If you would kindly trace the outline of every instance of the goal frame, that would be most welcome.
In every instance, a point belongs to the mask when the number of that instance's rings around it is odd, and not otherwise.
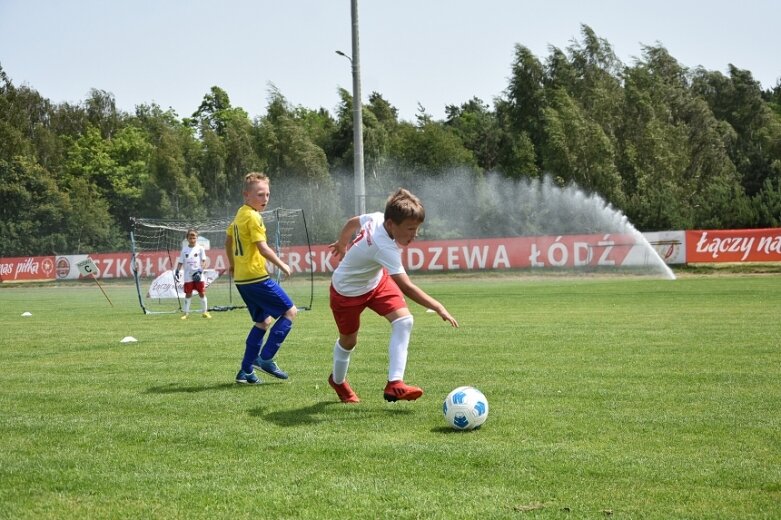
[[[130,239],[131,247],[131,266],[139,304],[143,314],[169,314],[182,312],[182,292],[180,283],[178,290],[174,290],[173,274],[187,230],[196,229],[199,234],[199,241],[206,240],[208,247],[205,255],[211,261],[207,268],[214,270],[219,278],[206,290],[210,313],[246,308],[228,272],[224,246],[225,231],[233,218],[183,219],[161,219],[133,217],[131,221]],[[280,258],[290,263],[288,256],[297,255],[302,261],[295,263],[298,270],[288,280],[280,270],[269,264],[269,274],[289,293],[299,310],[312,310],[314,295],[314,270],[310,238],[305,216],[303,209],[276,208],[261,213],[266,226],[267,242]],[[169,288],[163,297],[151,295],[153,285]]]

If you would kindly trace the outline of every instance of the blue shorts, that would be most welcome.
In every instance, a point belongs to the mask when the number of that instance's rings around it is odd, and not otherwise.
[[[264,321],[270,316],[277,319],[295,305],[279,284],[272,279],[268,279],[257,283],[237,285],[236,286],[242,298],[246,304],[249,312],[254,322],[259,323]]]

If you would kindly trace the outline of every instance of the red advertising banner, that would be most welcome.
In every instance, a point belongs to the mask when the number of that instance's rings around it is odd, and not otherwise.
[[[686,262],[691,263],[742,262],[776,262],[781,261],[781,228],[770,228],[766,229],[718,230],[692,230],[686,231]]]
[[[402,251],[402,262],[409,271],[433,272],[533,268],[618,267],[646,265],[660,259],[648,257],[656,254],[643,238],[625,234],[606,234],[602,235],[581,235],[428,241],[415,242]],[[311,252],[304,246],[285,248],[280,256],[289,265],[294,273],[308,272],[323,273],[332,273],[338,264],[325,244],[311,247]],[[143,277],[154,277],[169,269],[176,258],[170,259],[166,251],[141,254],[136,260],[139,271]],[[130,267],[127,256],[116,258],[112,255],[92,255],[104,278],[122,276]],[[223,249],[209,249],[206,253],[209,268],[222,272],[228,265]]]
[[[122,278],[133,278],[132,261],[131,255],[128,251],[123,253],[115,253],[95,254],[89,255],[96,265],[100,273],[99,278],[103,279]],[[156,254],[156,256],[162,256],[165,260],[165,264],[160,263],[161,269],[153,271],[155,275],[159,274],[168,269],[172,269],[167,253],[164,251]],[[171,257],[174,264],[174,268],[178,255],[178,251],[175,255],[173,252]]]
[[[556,267],[565,268],[584,266],[617,266],[622,265],[635,244],[633,237],[624,235],[571,235],[567,236],[523,237],[415,242],[403,251],[402,258],[406,268],[412,271],[458,271]]]
[[[37,281],[54,280],[56,275],[55,270],[55,257],[51,256],[39,256],[37,257],[27,257],[5,258],[0,259],[0,282]]]
[[[781,228],[765,229],[688,231],[650,237],[655,243],[650,245],[643,236],[630,234],[572,235],[429,241],[416,241],[402,251],[402,260],[408,270],[430,272],[542,268],[614,267],[643,266],[658,262],[657,254],[662,247],[667,262],[673,256],[680,256],[677,251],[685,248],[685,261],[682,257],[675,263],[748,262],[781,262]],[[7,258],[0,259],[0,282],[81,278],[75,263],[90,257],[99,269],[99,278],[133,278],[133,266],[130,252],[104,254]],[[326,245],[316,245],[310,250],[303,246],[286,248],[281,255],[295,273],[307,272],[330,273],[338,266]],[[159,251],[140,254],[136,259],[136,267],[143,277],[156,277],[175,266],[177,254]],[[222,273],[228,267],[224,249],[207,249],[208,267]]]

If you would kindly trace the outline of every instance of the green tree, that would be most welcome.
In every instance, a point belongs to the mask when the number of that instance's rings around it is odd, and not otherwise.
[[[530,151],[534,152],[535,171],[539,171],[542,166],[540,149],[544,140],[543,119],[543,112],[547,105],[545,94],[545,71],[542,64],[526,46],[515,45],[515,57],[512,64],[509,85],[496,105],[498,118],[506,132],[517,137],[503,141],[503,149],[500,153],[503,159],[499,162],[505,165],[505,170],[515,170],[519,167],[528,168],[526,157]],[[523,174],[532,174],[527,171]]]
[[[187,122],[198,130],[202,141],[208,145],[207,152],[208,158],[200,175],[206,185],[214,186],[218,189],[213,196],[209,196],[208,205],[213,208],[219,208],[227,205],[232,201],[241,201],[241,182],[244,175],[250,171],[264,169],[266,164],[257,154],[254,144],[256,132],[245,109],[232,106],[228,94],[221,88],[213,85],[209,94],[205,95],[200,107]],[[213,135],[219,139],[219,147],[214,140]],[[222,165],[223,171],[214,169]]]
[[[292,108],[282,94],[274,89],[271,94],[266,116],[257,121],[256,148],[267,164],[268,172],[270,176],[291,176],[295,178],[325,180],[329,175],[325,152],[311,138],[307,127],[296,115],[301,113]]]
[[[225,133],[227,124],[226,114],[232,110],[229,97],[226,91],[216,86],[212,86],[209,93],[205,95],[200,106],[193,114],[191,119],[187,120],[190,125],[198,127],[203,125],[207,126],[222,137]]]
[[[373,92],[369,98],[369,103],[362,106],[362,120],[364,164],[365,171],[372,176],[381,175],[388,167],[390,141],[398,128],[398,110],[394,107],[377,92]],[[354,128],[353,99],[351,94],[345,89],[339,89],[340,102],[337,108],[337,116],[333,130],[330,149],[326,149],[329,159],[329,164],[333,170],[352,173],[354,169]]]
[[[123,120],[126,116],[116,108],[116,103],[113,94],[102,90],[95,89],[91,89],[89,95],[84,103],[84,108],[88,123],[100,131],[100,135],[105,139],[111,139],[114,134],[123,126]]]
[[[369,98],[369,103],[364,105],[362,113],[363,118],[364,150],[365,172],[372,177],[380,175],[387,170],[388,164],[390,142],[399,125],[398,116],[398,110],[394,107],[377,92],[372,92]],[[352,111],[351,113],[350,121],[352,121]]]
[[[569,95],[565,90],[560,88],[549,94],[549,106],[543,110],[543,120],[546,139],[542,146],[544,170],[558,179],[561,184],[573,182],[586,190],[596,192],[619,207],[624,202],[620,176],[615,166],[615,151],[611,140],[600,125],[588,117],[585,112]]]
[[[748,196],[754,197],[764,188],[766,179],[770,179],[771,185],[781,180],[781,119],[764,99],[759,83],[754,80],[750,72],[730,65],[728,78],[717,72],[710,72],[698,69],[693,82],[693,90],[706,101],[717,119],[728,123],[735,132],[735,138],[728,148],[730,158],[737,168],[743,188]]]
[[[61,192],[49,174],[31,160],[23,157],[18,157],[10,162],[0,158],[0,257],[7,257],[46,254],[51,254],[55,251],[64,251],[67,246],[66,231],[63,227],[68,202],[67,195]]]
[[[16,88],[8,77],[4,70],[0,66],[0,160],[11,161],[16,157],[24,156],[28,157],[33,156],[34,150],[32,140],[38,118],[33,115],[39,111],[35,108],[40,104],[40,96],[28,88]]]
[[[123,244],[120,232],[116,227],[106,205],[92,185],[82,179],[75,180],[73,193],[65,192],[58,187],[51,174],[30,159],[20,158],[11,162],[0,160],[0,256],[14,256],[62,254],[113,250]]]
[[[68,145],[68,152],[66,156],[64,167],[65,176],[63,180],[63,187],[69,189],[72,179],[83,179],[88,183],[96,186],[102,199],[111,195],[113,190],[112,182],[117,166],[110,153],[110,141],[102,138],[99,128],[89,125],[84,134],[74,139],[67,139]]]
[[[330,167],[335,170],[343,170],[352,173],[354,168],[354,146],[353,107],[352,95],[345,89],[341,88],[338,91],[340,98],[340,102],[337,107],[336,122],[330,143],[330,147],[326,149]]]
[[[108,153],[114,163],[114,167],[107,172],[110,187],[105,196],[112,214],[123,230],[128,230],[130,217],[139,216],[141,212],[144,186],[149,183],[151,158],[154,152],[153,146],[148,140],[148,135],[141,129],[130,125],[117,131],[113,139],[109,141]]]
[[[325,150],[329,147],[336,124],[334,117],[326,110],[323,107],[316,110],[309,109],[301,106],[297,106],[292,109],[292,116],[304,130],[313,143]]]
[[[491,171],[497,168],[499,161],[499,150],[502,139],[502,131],[496,116],[483,101],[475,97],[460,106],[451,105],[446,107],[446,126],[452,128],[462,141],[466,149],[472,152],[479,167],[486,171]]]
[[[756,216],[756,221],[752,223],[753,226],[762,227],[781,227],[781,183],[770,179],[766,179],[763,187],[752,200],[753,211]]]
[[[496,169],[506,177],[518,179],[528,177],[535,178],[539,176],[540,168],[537,157],[537,150],[528,132],[523,130],[519,131],[513,129],[512,113],[508,108],[508,101],[499,98],[496,102],[496,114],[499,136],[499,141],[497,151],[497,162]]]
[[[112,208],[106,200],[101,197],[95,185],[82,178],[72,180],[67,195],[68,207],[68,216],[64,227],[67,231],[64,252],[74,253],[107,252],[128,248],[128,225],[118,225],[111,213]]]
[[[763,91],[762,95],[763,99],[767,102],[769,107],[773,110],[776,115],[781,117],[781,78],[779,78],[773,88],[766,91]]]
[[[548,77],[557,69],[559,75],[556,81],[548,81],[562,85],[571,97],[575,99],[589,119],[597,123],[608,138],[613,140],[620,120],[623,99],[622,84],[622,72],[624,65],[616,56],[611,45],[605,39],[598,37],[588,25],[581,25],[582,42],[574,42],[568,48],[570,67],[556,67],[557,60],[548,60]]]
[[[389,152],[390,157],[399,168],[409,176],[434,176],[442,174],[451,169],[463,167],[477,167],[473,153],[464,146],[461,140],[454,130],[441,123],[433,122],[425,122],[419,126],[415,126],[409,123],[400,123],[397,132],[392,139]]]
[[[216,132],[208,127],[202,127],[200,143],[202,151],[199,162],[199,178],[205,192],[205,201],[208,207],[219,214],[219,208],[225,208],[227,213],[231,211],[233,205],[238,204],[240,185],[230,185],[225,164],[227,153],[225,144]]]
[[[83,133],[90,124],[84,109],[80,104],[74,104],[64,103],[55,106],[49,116],[49,120],[51,131],[57,136],[61,143],[64,137],[77,137]],[[59,162],[64,160],[64,153],[58,158]]]
[[[159,137],[150,163],[151,169],[150,182],[146,187],[143,198],[146,205],[145,213],[153,217],[172,218],[201,218],[206,216],[207,209],[202,203],[204,197],[203,188],[197,176],[197,172],[186,162],[180,134],[170,129],[166,129]]]
[[[201,218],[209,213],[212,196],[216,198],[224,194],[216,190],[206,192],[205,187],[212,178],[204,174],[203,165],[205,152],[203,143],[195,138],[194,120],[179,120],[176,114],[171,109],[164,111],[156,104],[137,106],[133,125],[143,130],[151,151],[146,160],[146,172],[136,216],[163,218]]]
[[[315,141],[326,139],[325,133],[330,123],[327,119],[314,116],[311,112],[299,107],[292,107],[276,88],[271,89],[266,115],[256,121],[255,140],[255,149],[267,165],[267,172],[272,179],[273,207],[303,208],[305,215],[318,215],[317,219],[308,220],[311,236],[326,240],[336,235],[335,227],[342,219],[338,216],[333,185],[325,152]],[[317,123],[323,123],[325,128],[318,128]]]
[[[628,199],[625,213],[642,229],[683,229],[695,227],[721,227],[736,219],[744,223],[747,218],[747,200],[738,183],[735,169],[725,150],[732,134],[729,129],[717,121],[708,107],[690,88],[687,72],[662,46],[644,48],[643,59],[625,71],[625,93],[623,123],[620,133],[620,166]]]
[[[621,119],[623,94],[621,82],[622,64],[607,41],[598,37],[588,25],[581,25],[582,41],[573,41],[565,53],[554,47],[546,63],[544,82],[545,105],[541,118],[545,140],[539,145],[544,172],[553,174],[560,183],[576,182],[578,186],[590,191],[595,191],[615,205],[622,207],[624,200],[621,178],[616,163],[616,131]]]

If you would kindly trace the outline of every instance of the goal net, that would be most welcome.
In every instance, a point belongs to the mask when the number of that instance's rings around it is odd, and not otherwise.
[[[187,244],[186,234],[189,229],[195,229],[199,234],[198,243],[204,247],[206,260],[203,276],[206,283],[206,295],[210,311],[226,311],[245,307],[229,273],[225,249],[226,230],[233,218],[219,218],[203,220],[175,220],[134,218],[130,234],[132,256],[131,263],[140,306],[145,314],[181,312],[184,295],[182,282],[174,280],[174,272],[183,246]],[[311,245],[303,210],[278,208],[261,213],[266,227],[268,244],[291,267],[292,275],[287,278],[268,261],[267,266],[271,275],[285,290],[299,309],[308,310],[312,307],[314,279]],[[196,292],[191,309],[200,309]]]

